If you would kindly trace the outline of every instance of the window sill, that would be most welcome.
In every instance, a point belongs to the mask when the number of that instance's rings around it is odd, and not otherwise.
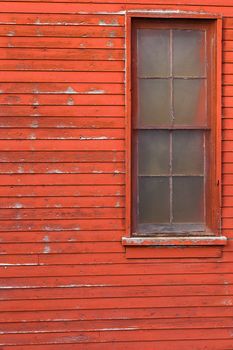
[[[125,246],[201,246],[222,245],[226,245],[227,240],[225,236],[202,236],[196,237],[198,236],[188,237],[178,237],[172,236],[174,237],[123,237],[122,240],[122,244]]]
[[[172,236],[168,237],[122,237],[122,243],[126,248],[126,257],[129,258],[196,258],[205,258],[220,257],[222,253],[222,247],[226,245],[228,239],[224,236],[219,236],[179,237]]]

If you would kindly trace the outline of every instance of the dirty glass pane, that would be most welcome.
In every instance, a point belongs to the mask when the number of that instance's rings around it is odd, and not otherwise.
[[[139,195],[139,223],[169,223],[169,177],[138,177]]]
[[[195,175],[203,175],[204,167],[204,136],[202,131],[190,130],[186,131],[182,130],[183,131],[174,131],[172,138],[172,174]]]
[[[198,30],[173,30],[173,72],[174,76],[205,76],[205,67],[206,63],[205,54],[205,32]]]
[[[206,98],[205,79],[174,79],[173,85],[174,111],[174,124],[177,125],[183,124],[184,125],[205,125],[207,117],[206,114]]]
[[[203,177],[173,177],[173,222],[178,223],[202,223],[204,219],[204,212],[203,181]]]
[[[139,126],[147,126],[166,125],[170,125],[170,112],[171,108],[170,95],[170,79],[140,79],[139,82]]]
[[[149,76],[153,77],[158,76],[169,76],[170,72],[169,61],[169,30],[144,29],[140,29],[138,32],[138,76]]]
[[[169,175],[169,165],[170,161],[169,152],[170,147],[169,146],[169,131],[165,131],[163,130],[159,131],[151,130],[140,130],[138,136],[139,158],[139,175]]]

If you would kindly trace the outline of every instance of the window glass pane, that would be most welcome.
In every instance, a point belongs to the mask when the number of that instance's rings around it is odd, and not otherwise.
[[[206,98],[205,79],[174,79],[173,85],[174,111],[174,121],[175,125],[183,124],[184,125],[206,125]]]
[[[173,72],[174,76],[205,76],[205,67],[206,63],[205,54],[205,32],[198,30],[173,30]]]
[[[142,130],[141,130],[138,137],[139,157],[139,175],[169,175],[170,168],[169,141],[169,131]]]
[[[173,222],[178,223],[186,222],[193,223],[202,223],[204,219],[204,208],[203,185],[203,177],[173,177]]]
[[[171,106],[170,97],[170,79],[140,79],[139,82],[139,126],[169,125],[171,120],[170,115]]]
[[[169,76],[170,72],[169,61],[169,30],[142,29],[138,30],[138,74],[141,76]]]
[[[172,174],[195,175],[203,175],[204,167],[204,136],[202,131],[196,131],[192,130],[186,131],[174,131],[172,138]]]
[[[139,187],[139,223],[169,223],[169,215],[170,210],[169,199],[169,177],[138,177]]]

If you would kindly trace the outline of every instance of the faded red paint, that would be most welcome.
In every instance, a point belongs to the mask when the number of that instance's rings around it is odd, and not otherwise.
[[[233,44],[233,0],[181,0],[177,1],[151,0],[143,1],[123,0],[85,1],[42,0],[18,1],[0,2],[0,60],[0,149],[0,261],[1,277],[0,304],[1,324],[0,347],[6,350],[112,350],[188,350],[224,350],[233,348],[233,276],[233,175]],[[216,106],[223,116],[221,136],[223,153],[222,164],[218,164],[218,172],[223,168],[222,184],[222,234],[228,237],[227,245],[222,247],[220,241],[210,242],[207,238],[205,244],[197,247],[190,241],[190,247],[127,247],[122,244],[122,237],[127,235],[125,184],[125,152],[130,140],[125,138],[125,126],[128,121],[125,105],[125,24],[126,10],[146,10],[163,10],[186,11],[195,11],[197,16],[202,12],[223,16],[222,105]]]

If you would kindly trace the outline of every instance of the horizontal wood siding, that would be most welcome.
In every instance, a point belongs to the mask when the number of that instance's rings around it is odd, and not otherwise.
[[[232,0],[145,0],[92,0],[37,0],[23,1],[7,0],[0,2],[0,217],[0,348],[6,350],[189,350],[233,350],[233,5]],[[198,259],[191,248],[176,258],[171,248],[169,255],[166,248],[161,249],[161,257],[144,259],[126,259],[121,237],[125,234],[125,45],[125,10],[166,9],[219,13],[223,15],[223,132],[223,187],[222,232],[230,239],[222,253],[215,257],[207,247]]]

